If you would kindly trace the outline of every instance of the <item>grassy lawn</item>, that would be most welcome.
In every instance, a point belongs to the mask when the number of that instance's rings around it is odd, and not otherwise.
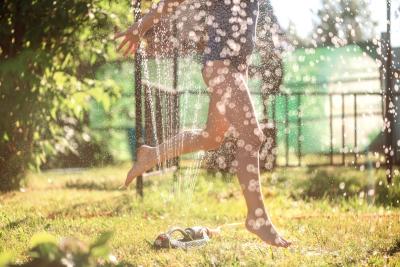
[[[157,235],[172,226],[187,226],[202,225],[211,227],[231,223],[244,221],[246,212],[244,202],[235,177],[213,176],[201,170],[186,168],[180,170],[177,181],[169,174],[158,177],[145,178],[145,196],[143,200],[137,197],[134,190],[118,191],[129,165],[116,166],[73,172],[49,172],[38,174],[31,174],[25,190],[0,195],[0,252],[9,251],[17,261],[27,260],[25,252],[29,247],[29,241],[34,233],[45,231],[58,237],[73,236],[87,242],[94,240],[101,232],[111,230],[115,233],[110,242],[113,253],[119,261],[135,266],[282,266],[381,265],[400,266],[400,209],[374,203],[374,181],[365,181],[371,176],[377,179],[384,176],[383,171],[357,171],[349,169],[327,169],[311,170],[303,169],[278,170],[274,173],[262,174],[263,192],[267,206],[276,225],[286,237],[295,243],[289,250],[269,248],[241,227],[224,227],[222,235],[212,240],[207,246],[186,251],[180,250],[153,250],[147,241],[152,242]],[[309,181],[310,177],[320,177],[326,176],[327,184],[336,187],[333,177],[352,177],[348,181],[360,180],[371,194],[350,194],[356,191],[344,182],[339,182],[341,188],[322,193],[325,197],[317,197],[311,201],[304,194],[313,196]],[[320,186],[318,190],[329,187]]]

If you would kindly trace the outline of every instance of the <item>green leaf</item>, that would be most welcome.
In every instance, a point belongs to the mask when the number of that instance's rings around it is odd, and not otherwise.
[[[57,239],[52,235],[48,233],[44,232],[40,232],[33,235],[31,239],[30,244],[31,247],[35,247],[41,244],[46,243],[57,244]]]
[[[41,243],[36,246],[30,250],[30,256],[33,258],[42,259],[40,260],[54,261],[59,259],[62,257],[62,253],[56,244],[47,242],[43,243]]]
[[[2,252],[0,255],[0,267],[7,267],[9,263],[10,264],[12,257],[11,253],[7,252]]]
[[[91,251],[91,255],[96,258],[106,258],[109,254],[111,251],[109,247],[105,245],[101,246],[99,246],[92,249]]]

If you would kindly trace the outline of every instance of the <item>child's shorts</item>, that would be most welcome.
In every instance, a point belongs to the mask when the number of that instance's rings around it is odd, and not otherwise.
[[[241,64],[247,64],[250,56],[254,48],[256,39],[256,27],[259,11],[259,4],[258,0],[213,0],[208,12],[208,17],[206,21],[207,39],[203,57],[203,66],[209,61],[229,59],[232,66],[237,67]]]

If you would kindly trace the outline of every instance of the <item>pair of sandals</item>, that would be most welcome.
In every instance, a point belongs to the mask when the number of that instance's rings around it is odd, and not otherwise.
[[[157,249],[168,248],[177,248],[186,249],[204,246],[208,243],[213,235],[219,234],[220,230],[219,228],[215,229],[211,229],[207,227],[197,226],[192,227],[184,229],[180,227],[174,227],[170,229],[166,232],[159,235],[154,242],[153,247]],[[182,234],[182,238],[177,238],[175,234],[176,233]]]

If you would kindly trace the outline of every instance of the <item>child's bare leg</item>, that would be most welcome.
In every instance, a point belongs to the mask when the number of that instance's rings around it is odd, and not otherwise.
[[[209,150],[218,148],[222,142],[229,125],[225,117],[218,112],[216,107],[220,101],[221,96],[217,93],[211,92],[208,114],[208,119],[206,129],[189,130],[178,133],[178,134],[155,147],[144,145],[138,148],[138,154],[137,161],[128,173],[125,185],[128,186],[133,179],[156,165],[156,164],[178,156],[184,154],[202,150]]]
[[[241,74],[234,74],[235,69],[225,66],[223,61],[218,60],[213,62],[213,66],[208,71],[205,76],[206,83],[215,90],[223,90],[225,93],[225,111],[223,111],[227,119],[234,129],[234,131],[238,138],[238,146],[236,158],[238,164],[237,169],[238,177],[246,203],[248,212],[246,222],[246,228],[267,243],[275,246],[286,247],[291,244],[278,234],[268,215],[267,210],[265,209],[260,186],[259,171],[259,150],[265,137],[255,116],[254,109],[245,80],[245,72]],[[218,80],[221,82],[212,82]]]

